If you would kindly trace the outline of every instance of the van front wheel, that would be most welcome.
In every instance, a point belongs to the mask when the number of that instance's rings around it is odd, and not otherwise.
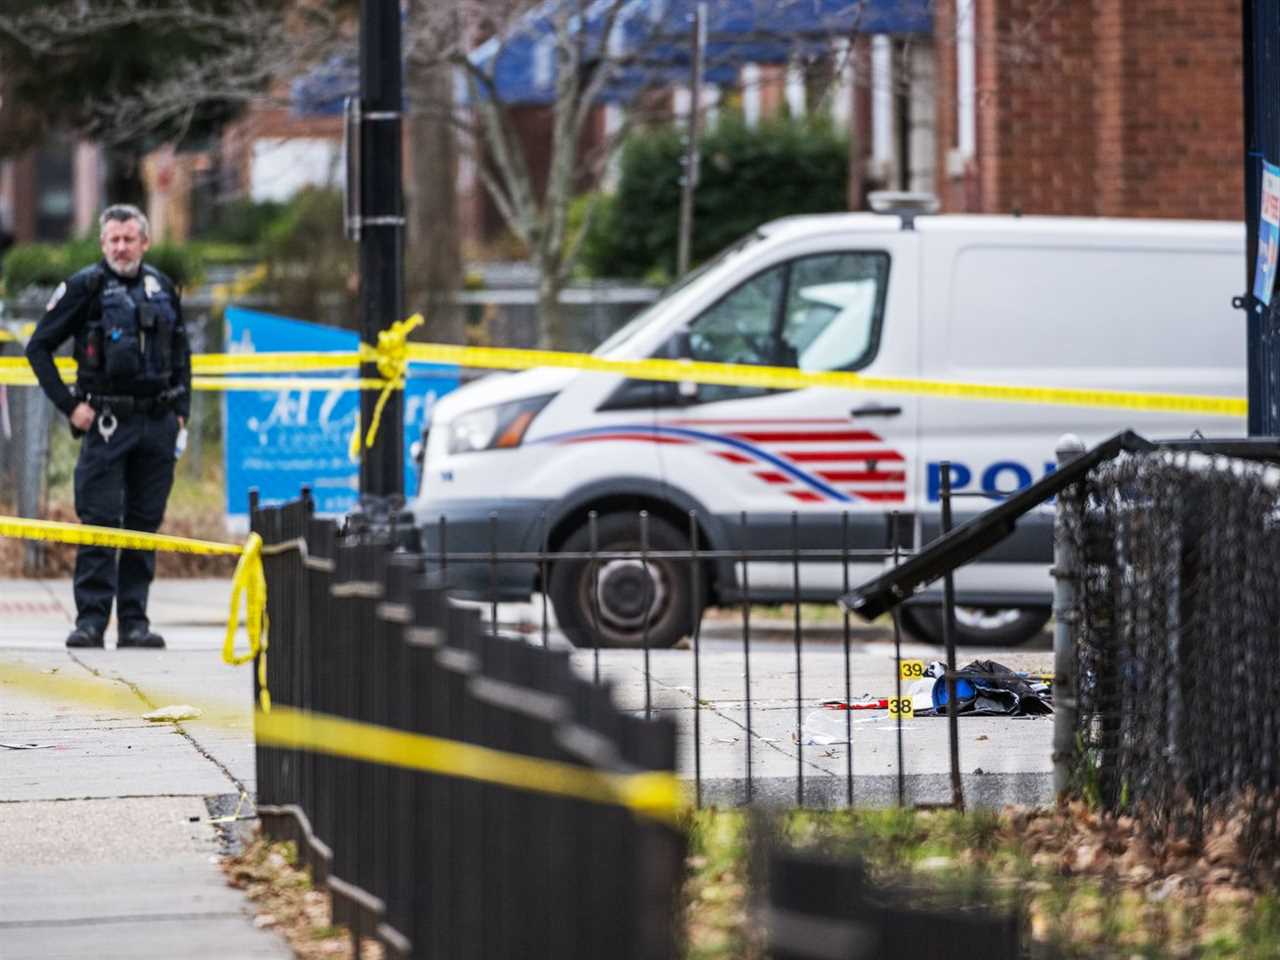
[[[693,584],[688,561],[643,556],[639,518],[628,514],[606,514],[597,522],[597,553],[614,555],[597,559],[566,559],[554,561],[549,577],[548,591],[561,629],[574,646],[630,648],[666,648],[693,632]],[[689,551],[688,539],[663,519],[651,516],[648,521],[648,551]],[[591,553],[590,527],[584,525],[573,532],[560,548],[562,553]],[[703,610],[705,581],[699,577],[697,611]]]
[[[989,608],[957,606],[955,639],[958,646],[1010,646],[1024,643],[1038,635],[1050,618],[1049,607]],[[928,643],[943,644],[943,608],[939,605],[904,605],[901,609],[901,622],[904,629],[918,639]]]

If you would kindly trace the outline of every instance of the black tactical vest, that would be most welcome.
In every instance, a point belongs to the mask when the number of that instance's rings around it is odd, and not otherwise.
[[[177,342],[177,314],[170,290],[157,274],[144,266],[136,277],[125,281],[104,270],[96,271],[97,307],[86,325],[82,338],[76,338],[80,385],[89,392],[152,395],[169,386],[176,351],[182,347]]]

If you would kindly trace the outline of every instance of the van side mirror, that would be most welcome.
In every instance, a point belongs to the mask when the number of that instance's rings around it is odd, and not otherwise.
[[[688,329],[680,329],[673,333],[665,345],[661,353],[664,359],[679,360],[691,360],[693,355],[691,335]],[[683,403],[696,402],[699,391],[698,384],[692,380],[670,383],[667,389],[675,394],[674,401]]]
[[[671,359],[675,360],[692,358],[692,346],[690,332],[686,329],[680,329],[673,333],[658,353],[664,359]]]

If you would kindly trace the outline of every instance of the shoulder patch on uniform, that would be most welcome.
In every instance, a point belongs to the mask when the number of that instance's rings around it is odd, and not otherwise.
[[[157,277],[147,272],[143,278],[144,293],[148,299],[156,296],[162,292],[162,287]]]
[[[66,282],[61,282],[55,290],[46,305],[46,312],[53,310],[67,292],[67,286]]]

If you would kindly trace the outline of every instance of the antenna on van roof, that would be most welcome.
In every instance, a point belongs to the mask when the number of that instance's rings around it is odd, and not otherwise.
[[[901,217],[903,229],[913,229],[913,220],[919,215],[936,213],[939,208],[939,202],[936,196],[927,192],[903,191],[873,191],[868,194],[868,202],[873,212],[884,214],[894,214]]]

